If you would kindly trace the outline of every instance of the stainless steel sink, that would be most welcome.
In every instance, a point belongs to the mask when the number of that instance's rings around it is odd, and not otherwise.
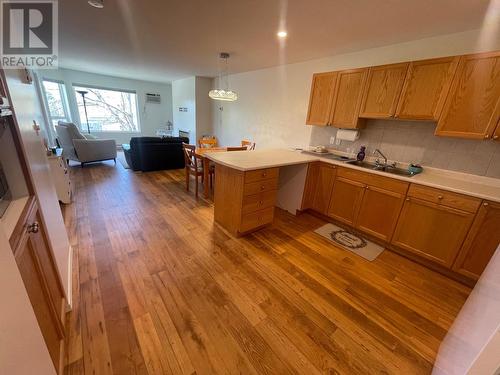
[[[357,166],[363,168],[380,171],[385,173],[403,176],[409,177],[413,177],[415,175],[413,174],[412,174],[407,170],[400,168],[389,166],[385,166],[378,165],[374,163],[364,162],[366,161],[350,160],[352,161],[347,161],[346,164],[356,165]]]

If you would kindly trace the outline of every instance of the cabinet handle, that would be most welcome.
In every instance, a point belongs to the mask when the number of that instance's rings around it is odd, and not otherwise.
[[[265,186],[263,185],[261,185],[260,190],[264,190],[265,188]]]
[[[486,207],[490,205],[489,204],[488,202],[484,202],[483,205],[484,206]]]
[[[438,195],[438,197],[437,197],[440,201],[441,199],[442,201],[443,197],[442,195]]]
[[[486,139],[490,138],[489,137],[489,135],[487,134],[483,137]]]
[[[494,135],[492,138],[494,139],[492,140],[496,140],[500,138],[499,137],[498,135]]]
[[[410,198],[406,198],[405,201],[410,201]]]
[[[262,200],[258,202],[260,203],[258,204],[263,205],[263,201]]]
[[[28,224],[27,227],[27,232],[30,233],[38,233],[39,231],[39,223],[35,221],[35,222],[31,223],[33,224]]]
[[[266,177],[267,175],[266,171],[265,173],[264,171],[262,174],[262,177]]]

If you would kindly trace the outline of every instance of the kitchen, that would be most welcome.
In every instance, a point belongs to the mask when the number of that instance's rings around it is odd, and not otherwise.
[[[274,205],[293,213],[307,211],[356,231],[392,250],[466,284],[473,285],[481,274],[500,242],[500,181],[495,178],[437,168],[410,164],[386,150],[376,148],[377,155],[356,158],[357,148],[337,150],[319,146],[306,151],[277,149],[238,153],[222,153],[208,156],[216,165],[216,178],[214,198],[216,222],[233,234],[243,235],[273,223]],[[492,52],[438,58],[313,74],[306,124],[326,129],[334,126],[351,141],[357,141],[358,131],[370,130],[368,119],[399,121],[425,121],[435,128],[433,137],[452,137],[456,139],[472,139],[489,149],[497,150],[500,133],[500,52]],[[482,174],[498,167],[492,158]]]

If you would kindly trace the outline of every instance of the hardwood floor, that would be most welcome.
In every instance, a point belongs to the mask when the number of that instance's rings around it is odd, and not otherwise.
[[[75,202],[65,208],[65,219],[74,251],[74,310],[69,314],[65,373],[70,374],[329,374],[364,374],[373,373],[424,374],[430,372],[441,340],[470,292],[468,288],[388,251],[373,262],[369,262],[349,252],[334,247],[312,231],[324,222],[306,213],[296,218],[278,209],[274,226],[244,238],[234,239],[213,225],[213,204],[185,191],[183,171],[165,171],[149,173],[135,173],[111,162],[70,169],[75,188]]]

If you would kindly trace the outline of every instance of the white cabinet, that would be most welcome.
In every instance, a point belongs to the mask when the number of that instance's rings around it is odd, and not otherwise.
[[[62,150],[60,153],[58,149],[58,155],[49,155],[48,158],[51,173],[54,185],[55,186],[58,199],[61,202],[67,204],[71,203],[72,197],[72,187],[68,169],[65,161],[62,155]]]

